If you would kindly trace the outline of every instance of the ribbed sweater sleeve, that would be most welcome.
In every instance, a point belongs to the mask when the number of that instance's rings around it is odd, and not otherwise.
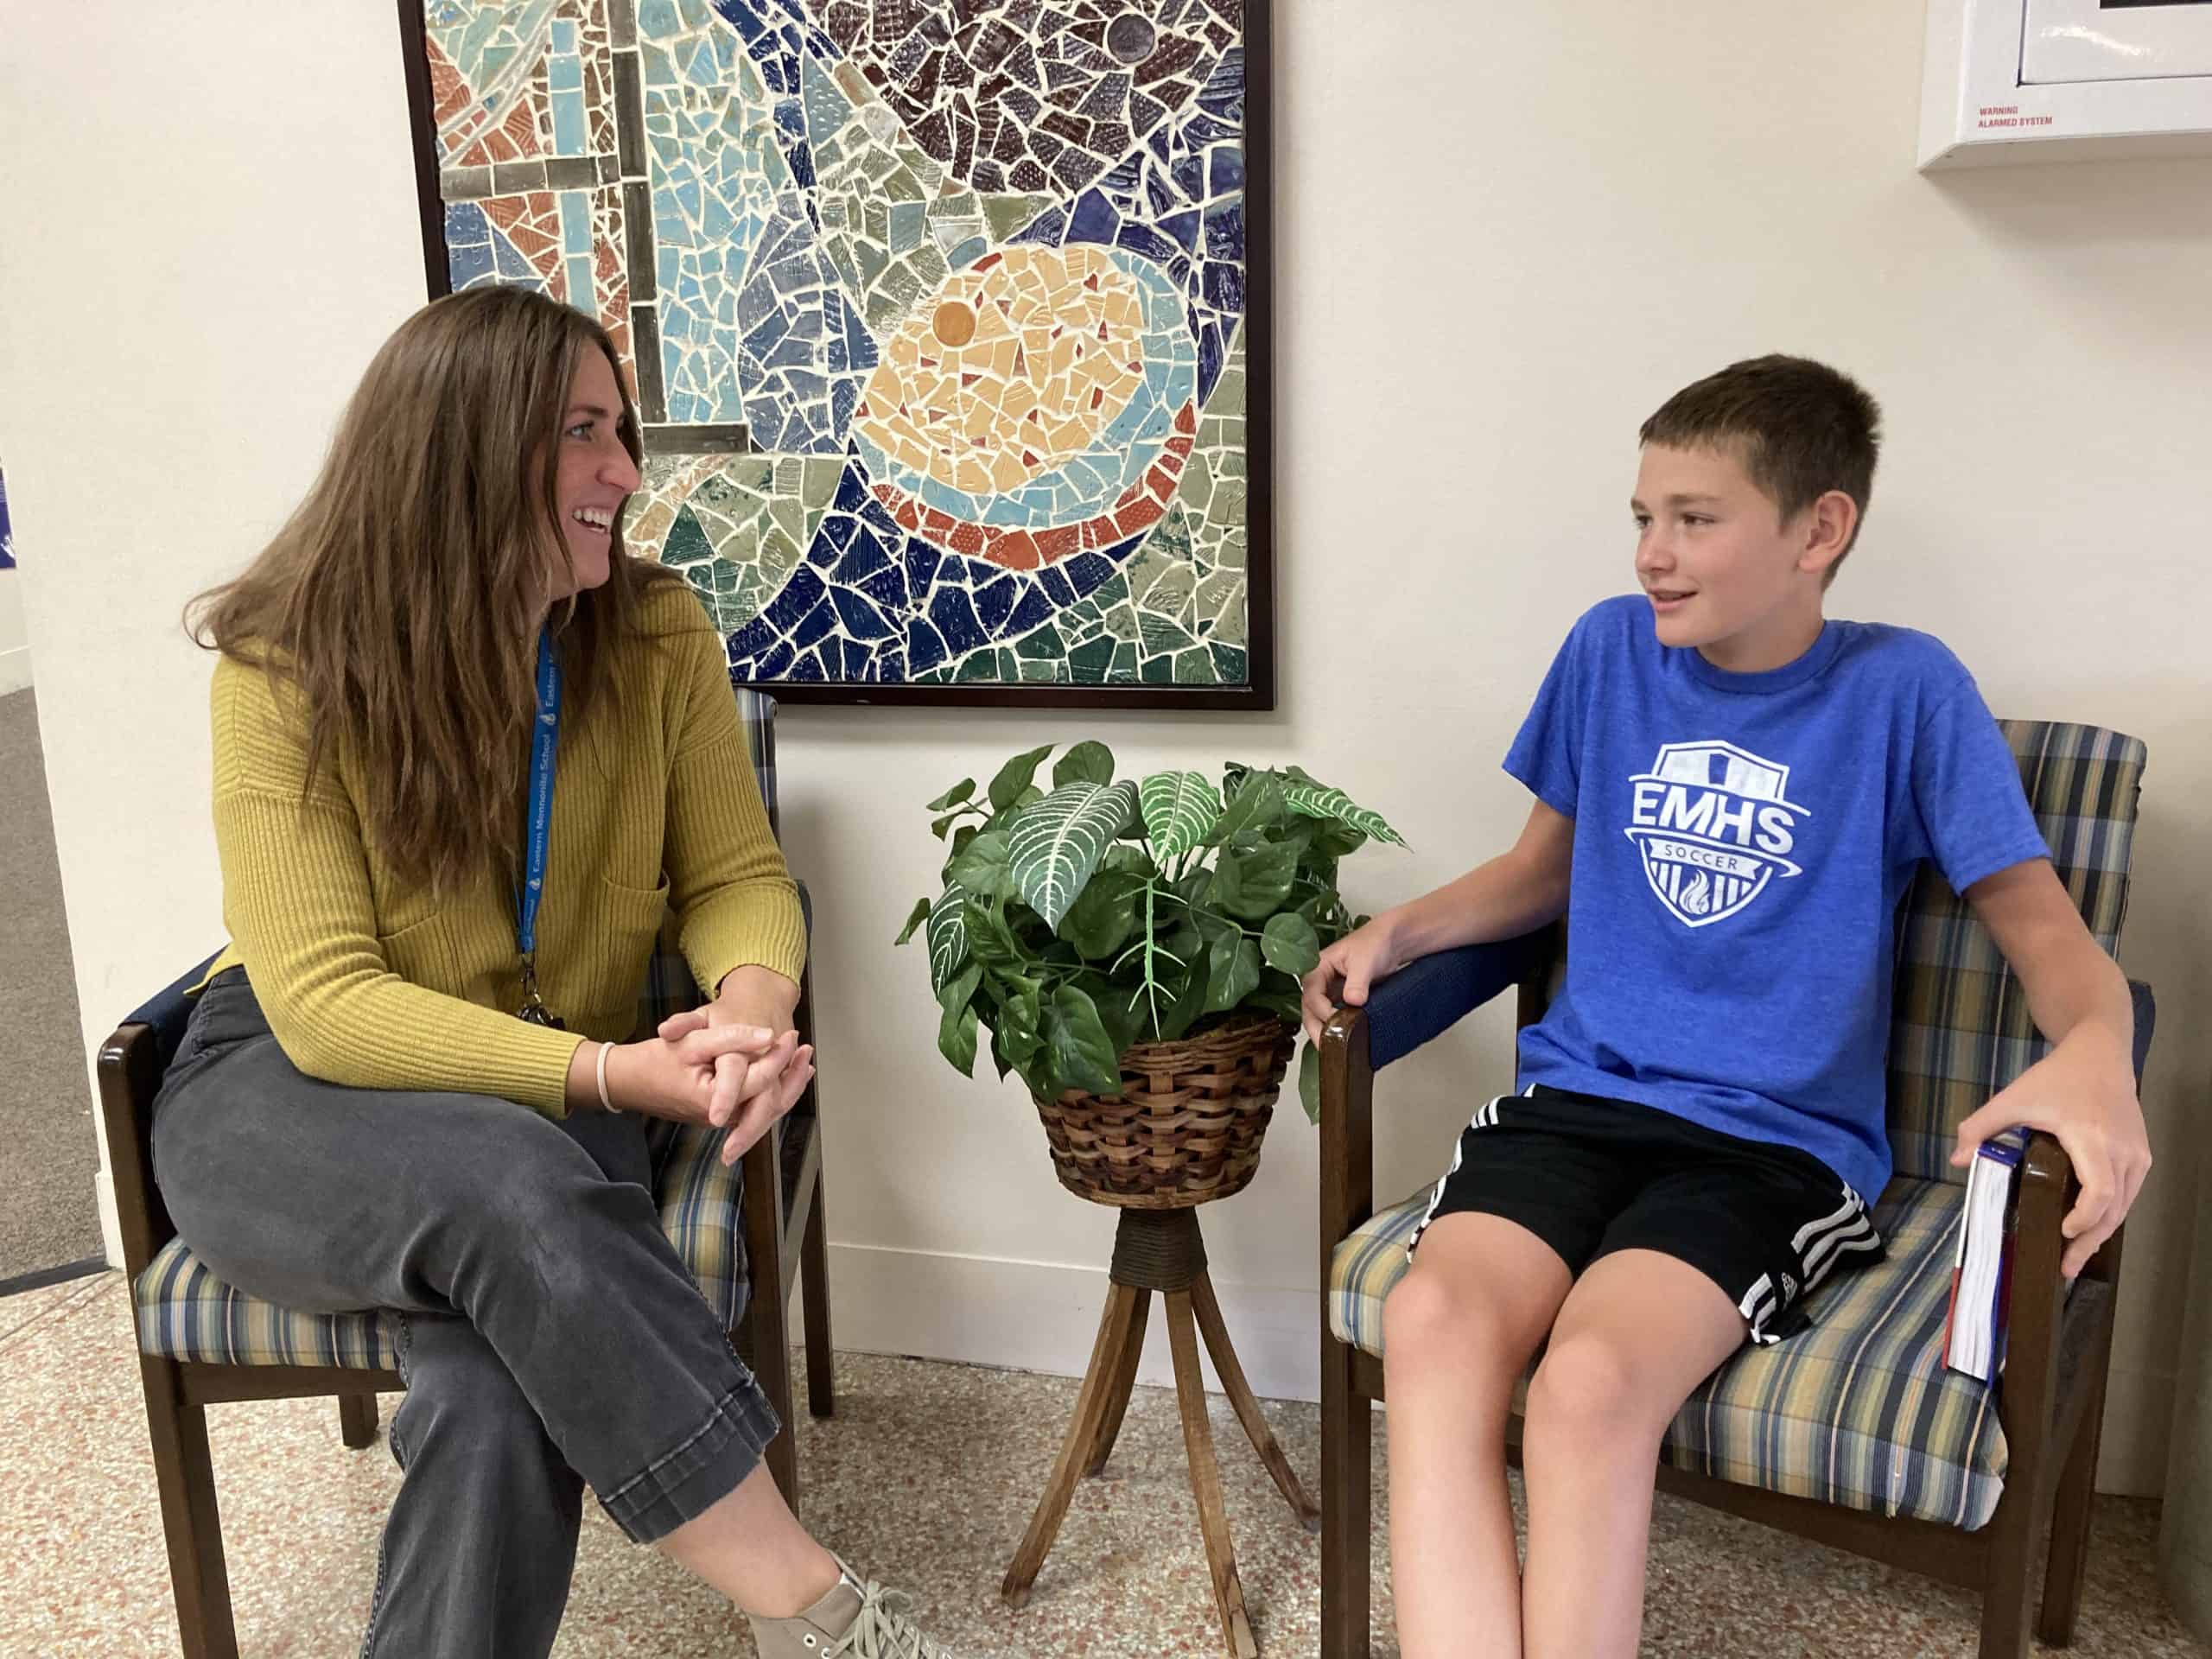
[[[760,964],[796,982],[807,955],[804,923],[796,888],[769,824],[730,684],[721,641],[709,628],[702,626],[684,631],[671,645],[682,654],[677,678],[683,709],[669,774],[664,853],[679,944],[699,983],[711,995],[731,969]]]

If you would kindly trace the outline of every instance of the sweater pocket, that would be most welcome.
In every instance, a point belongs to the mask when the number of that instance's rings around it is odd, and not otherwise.
[[[606,946],[586,972],[595,976],[582,988],[585,1006],[612,1015],[638,1001],[643,987],[646,969],[668,911],[669,884],[664,875],[657,887],[648,889],[626,887],[601,878],[598,899],[606,933]]]
[[[412,984],[447,995],[489,1004],[495,1003],[500,963],[486,953],[480,960],[471,960],[476,954],[462,948],[470,931],[452,909],[439,909],[396,931],[378,936],[378,949],[390,971]]]

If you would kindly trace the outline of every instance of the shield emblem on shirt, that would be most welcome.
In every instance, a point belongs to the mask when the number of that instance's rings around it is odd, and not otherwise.
[[[1689,928],[1702,928],[1739,914],[1759,899],[1772,881],[1803,873],[1787,855],[1795,846],[1798,823],[1810,814],[1788,799],[1789,769],[1723,741],[1662,745],[1649,772],[1632,777],[1632,821],[1624,832],[1637,844],[1649,888],[1675,918]]]

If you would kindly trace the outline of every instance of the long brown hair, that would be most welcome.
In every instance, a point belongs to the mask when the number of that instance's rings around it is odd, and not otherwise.
[[[512,869],[519,845],[527,739],[534,712],[537,635],[549,570],[573,565],[556,504],[560,435],[573,381],[587,351],[601,351],[624,381],[612,340],[595,321],[551,298],[513,288],[484,288],[436,300],[408,319],[378,352],[347,405],[319,477],[289,519],[242,575],[194,600],[186,623],[196,643],[267,671],[299,694],[306,719],[308,778],[341,753],[359,762],[365,836],[397,874],[448,894],[486,869]],[[648,584],[675,574],[626,556],[617,523],[607,582],[555,607],[566,720],[616,690],[610,648],[635,628],[639,599]],[[641,459],[635,416],[624,386],[621,436],[634,461]]]

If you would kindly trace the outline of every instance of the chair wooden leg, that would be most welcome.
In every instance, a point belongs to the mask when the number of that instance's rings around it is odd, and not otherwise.
[[[2074,1443],[2068,1453],[2055,1497],[2047,1572],[2036,1632],[2039,1640],[2052,1647],[2067,1647],[2072,1643],[2084,1574],[2105,1399],[2105,1372],[2101,1366]]]
[[[835,1410],[835,1384],[830,1292],[826,1257],[826,1224],[824,1216],[824,1179],[817,1165],[812,1205],[802,1247],[802,1292],[806,1338],[808,1394],[810,1414],[817,1419],[832,1417]]]
[[[2026,1659],[2037,1529],[2030,1497],[2035,1483],[2032,1469],[2024,1475],[2016,1464],[2009,1477],[2006,1492],[1988,1526],[1989,1541],[1978,1655],[1980,1659]]]
[[[800,1514],[800,1488],[797,1461],[789,1329],[782,1251],[784,1230],[779,1137],[771,1133],[762,1136],[743,1159],[743,1217],[751,1289],[744,1316],[753,1373],[782,1426],[765,1452],[765,1461],[791,1512]]]
[[[1135,1332],[1137,1290],[1128,1285],[1111,1283],[1094,1350],[1080,1389],[1075,1414],[1036,1511],[1001,1586],[1001,1596],[1011,1607],[1022,1607],[1055,1538],[1109,1408],[1109,1390],[1122,1370],[1123,1349]]]
[[[1320,1433],[1321,1438],[1321,1659],[1369,1659],[1371,1616],[1372,1415],[1370,1402],[1357,1393],[1352,1380],[1353,1350],[1331,1338],[1325,1328],[1322,1342]]]
[[[1085,1477],[1097,1477],[1103,1471],[1116,1443],[1132,1395],[1135,1376],[1141,1360],[1147,1320],[1150,1290],[1135,1287],[1134,1306],[1129,1315],[1128,1333],[1122,1340],[1120,1367],[1109,1385],[1105,1414],[1101,1421],[1094,1445],[1083,1472]]]
[[[764,1452],[764,1459],[789,1509],[797,1516],[801,1509],[797,1463],[792,1383],[787,1329],[780,1294],[768,1294],[766,1281],[755,1285],[755,1295],[746,1313],[753,1373],[781,1426]]]
[[[348,1449],[361,1450],[373,1446],[378,1439],[378,1406],[376,1395],[372,1392],[340,1395],[339,1402],[342,1441]]]
[[[1208,1417],[1205,1385],[1199,1364],[1191,1292],[1171,1291],[1165,1294],[1166,1312],[1190,1472],[1209,1567],[1229,1659],[1257,1659],[1258,1648],[1250,1625],[1236,1563]]]
[[[184,1659],[236,1659],[238,1651],[203,1408],[183,1404],[173,1362],[142,1357],[142,1376],[148,1412],[149,1429]]]
[[[1306,1495],[1261,1411],[1232,1346],[1209,1276],[1202,1273],[1192,1285],[1191,1298],[1197,1321],[1228,1398],[1266,1469],[1302,1524],[1309,1532],[1319,1528],[1320,1511]]]

